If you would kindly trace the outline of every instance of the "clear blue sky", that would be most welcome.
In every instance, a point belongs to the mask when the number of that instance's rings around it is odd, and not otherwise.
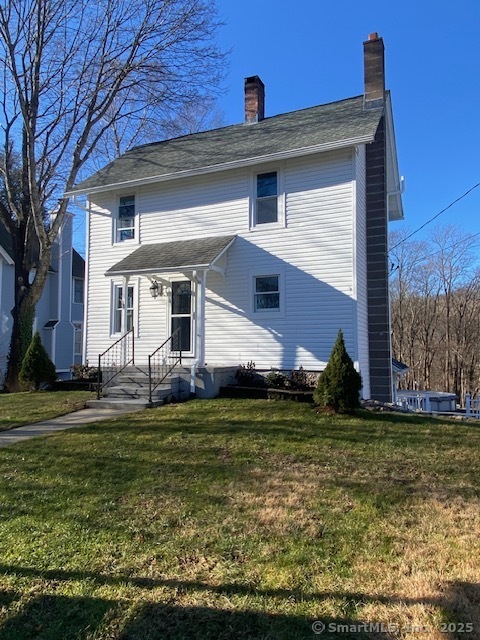
[[[363,93],[363,43],[374,31],[384,38],[386,63],[386,86],[391,90],[400,172],[405,176],[406,188],[403,198],[405,221],[391,226],[405,225],[414,230],[475,184],[480,182],[480,2],[476,0],[460,0],[453,2],[426,0],[405,0],[401,2],[344,0],[340,2],[324,0],[218,0],[217,5],[226,24],[221,33],[223,47],[232,48],[229,72],[226,82],[228,93],[219,100],[227,124],[243,121],[243,78],[259,74],[266,86],[266,115],[272,115],[341,99]],[[480,232],[480,187],[431,224],[452,224],[472,233]]]
[[[413,231],[474,185],[480,181],[480,2],[476,0],[460,0],[453,2],[426,0],[405,0],[401,2],[348,0],[333,2],[316,0],[216,0],[225,25],[220,32],[220,44],[225,49],[231,49],[228,72],[225,79],[225,94],[218,100],[226,125],[243,121],[243,79],[251,75],[260,75],[266,86],[266,116],[273,115],[345,98],[363,93],[363,41],[375,30],[383,37],[386,51],[386,86],[391,90],[400,170],[406,181],[404,200],[405,221],[391,226],[404,225]],[[452,224],[470,233],[480,233],[480,187],[441,216],[418,237],[437,224]],[[82,225],[78,223],[77,246],[82,249]]]

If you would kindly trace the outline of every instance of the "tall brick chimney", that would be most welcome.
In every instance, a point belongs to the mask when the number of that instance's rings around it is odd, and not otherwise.
[[[265,115],[265,88],[261,79],[257,76],[253,76],[245,78],[245,123],[250,124],[258,122],[264,119]]]
[[[368,40],[364,42],[364,109],[372,109],[382,107],[385,99],[385,76],[384,53],[384,45],[383,40],[376,32],[369,35]]]

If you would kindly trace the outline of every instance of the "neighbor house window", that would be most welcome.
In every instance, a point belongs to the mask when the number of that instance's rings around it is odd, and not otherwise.
[[[256,193],[254,217],[254,224],[258,225],[278,222],[279,216],[278,205],[279,197],[278,174],[275,170],[274,172],[262,173],[256,175]]]
[[[125,287],[121,285],[115,285],[114,290],[113,328],[113,333],[125,333],[129,331],[133,328],[134,308],[134,286],[129,286]]]
[[[78,323],[74,322],[73,324],[75,333],[74,336],[74,356],[82,356],[83,340],[83,332],[82,323]]]
[[[279,277],[278,275],[263,275],[254,277],[254,312],[261,312],[276,311],[280,310],[280,300]]]
[[[84,280],[79,278],[73,278],[73,302],[75,303],[84,304]]]
[[[116,223],[116,243],[135,238],[135,195],[128,195],[126,196],[121,196],[119,199],[118,209]]]

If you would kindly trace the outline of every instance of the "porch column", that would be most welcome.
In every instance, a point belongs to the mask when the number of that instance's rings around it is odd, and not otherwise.
[[[204,366],[205,362],[205,300],[206,278],[206,270],[201,270],[203,271],[193,273],[198,286],[197,295],[196,321],[195,323],[196,329],[195,342],[195,349],[196,357],[200,366]]]

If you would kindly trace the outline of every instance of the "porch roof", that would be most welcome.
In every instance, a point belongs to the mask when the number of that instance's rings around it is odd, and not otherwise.
[[[126,275],[146,273],[156,273],[191,270],[209,269],[231,245],[235,241],[236,235],[209,237],[155,244],[144,244],[106,271],[106,275]]]

